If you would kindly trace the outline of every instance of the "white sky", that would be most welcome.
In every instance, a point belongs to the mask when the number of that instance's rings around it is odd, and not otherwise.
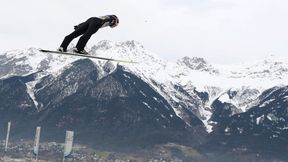
[[[271,54],[278,56],[287,56],[288,52],[287,46],[288,42],[288,1],[286,0],[106,0],[102,1],[90,0],[9,0],[1,2],[0,19],[0,51],[33,47],[39,48],[56,49],[60,44],[65,36],[73,31],[73,26],[85,20],[90,17],[111,14],[115,14],[119,17],[120,21],[119,27],[112,29],[108,28],[100,30],[92,37],[88,44],[89,47],[101,40],[123,41],[130,40],[135,40],[141,43],[149,50],[154,52],[164,58],[172,60],[177,59],[183,56],[192,56],[202,57],[213,63],[232,63],[258,59]]]

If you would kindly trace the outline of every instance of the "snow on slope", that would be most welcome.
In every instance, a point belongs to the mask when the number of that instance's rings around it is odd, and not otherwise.
[[[185,57],[176,61],[170,61],[160,58],[155,54],[147,50],[139,43],[135,41],[118,42],[102,41],[91,48],[90,52],[94,55],[111,58],[127,60],[131,60],[139,62],[138,64],[132,64],[120,63],[126,70],[135,74],[145,81],[168,101],[174,109],[177,115],[186,121],[185,113],[182,112],[185,108],[197,115],[203,121],[206,126],[208,131],[212,131],[208,121],[212,113],[210,105],[213,100],[223,95],[232,88],[239,92],[233,100],[224,100],[227,102],[231,102],[240,107],[242,111],[246,111],[247,106],[263,91],[276,85],[283,84],[288,80],[288,60],[271,57],[266,58],[262,61],[255,62],[236,65],[217,65],[209,64],[202,58],[193,58]],[[62,68],[74,61],[82,58],[61,55],[42,53],[36,49],[32,48],[26,50],[16,50],[7,52],[1,55],[0,68],[6,67],[6,70],[0,69],[0,77],[6,77],[9,75],[22,75],[41,70],[43,70],[42,76],[51,73],[56,75],[60,73]],[[108,63],[100,60],[92,60],[111,72],[115,68],[117,63],[113,62]],[[203,101],[196,92],[207,92],[209,95],[209,101]]]
[[[265,59],[258,61],[244,63],[237,65],[230,66],[228,67],[222,66],[222,70],[225,75],[228,75],[229,78],[234,78],[238,80],[239,79],[244,83],[248,85],[252,85],[254,87],[259,87],[267,89],[276,85],[286,84],[286,82],[288,79],[288,58],[278,58],[272,55],[271,56],[265,57]],[[230,69],[229,71],[226,69]]]
[[[40,71],[42,70],[47,73],[52,73],[57,71],[64,67],[66,65],[76,60],[77,60],[77,58],[61,55],[52,54],[39,52],[40,51],[35,48],[28,48],[30,49],[22,50],[12,50],[7,52],[0,55],[1,59],[1,63],[0,78],[2,78],[14,75],[25,75],[34,72]]]

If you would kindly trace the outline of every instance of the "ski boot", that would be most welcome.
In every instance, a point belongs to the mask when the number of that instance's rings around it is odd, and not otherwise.
[[[84,50],[79,50],[75,47],[74,49],[73,47],[73,52],[78,54],[87,55],[88,55],[88,52],[87,51],[83,49]]]
[[[60,47],[56,50],[59,52],[67,52],[67,50],[66,50],[62,47]]]

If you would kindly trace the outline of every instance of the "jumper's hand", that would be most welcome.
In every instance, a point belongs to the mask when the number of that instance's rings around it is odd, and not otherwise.
[[[74,27],[75,31],[78,27],[78,25],[75,25]]]

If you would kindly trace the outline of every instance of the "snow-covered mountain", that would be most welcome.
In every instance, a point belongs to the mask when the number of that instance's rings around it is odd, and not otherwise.
[[[174,61],[166,60],[147,50],[139,43],[135,41],[118,42],[102,41],[90,48],[90,53],[97,56],[135,61],[140,63],[134,64],[130,64],[110,62],[99,60],[91,60],[103,70],[98,73],[102,77],[115,71],[119,64],[126,71],[135,75],[140,78],[163,97],[173,109],[177,116],[184,120],[187,125],[193,125],[193,120],[190,118],[195,115],[204,123],[208,132],[212,132],[213,121],[209,120],[213,115],[215,107],[215,101],[222,103],[228,103],[235,106],[231,112],[230,116],[240,112],[246,112],[249,108],[257,103],[257,98],[263,91],[268,89],[277,85],[285,84],[288,79],[288,59],[278,58],[271,56],[257,62],[234,65],[218,65],[210,64],[203,58],[196,58],[184,57]],[[35,81],[26,83],[30,95],[38,109],[40,110],[41,106],[35,98],[35,85],[41,81],[46,76],[50,74],[57,76],[70,66],[72,62],[84,58],[44,53],[40,52],[35,48],[31,48],[26,50],[13,50],[0,54],[0,78],[7,78],[13,75],[21,76],[39,72],[38,77]],[[73,94],[74,90],[79,86],[69,88],[69,95]]]
[[[208,64],[203,58],[193,58],[185,57],[174,62],[162,59],[153,53],[146,50],[139,42],[132,41],[117,43],[107,41],[103,41],[92,48],[92,52],[101,56],[128,58],[140,62],[139,64],[123,65],[127,70],[139,76],[148,83],[168,100],[173,107],[178,116],[185,120],[185,112],[190,111],[197,115],[204,123],[207,127],[207,131],[211,131],[211,127],[208,122],[212,114],[211,106],[213,101],[217,98],[226,102],[232,102],[237,108],[236,112],[244,112],[249,108],[252,103],[263,91],[276,85],[285,84],[288,79],[288,59],[279,59],[272,56],[268,57],[261,61],[243,64],[226,66]],[[235,97],[230,99],[225,97],[230,91],[234,91]],[[207,97],[203,99],[199,93],[206,93]],[[189,124],[189,121],[185,121]]]

